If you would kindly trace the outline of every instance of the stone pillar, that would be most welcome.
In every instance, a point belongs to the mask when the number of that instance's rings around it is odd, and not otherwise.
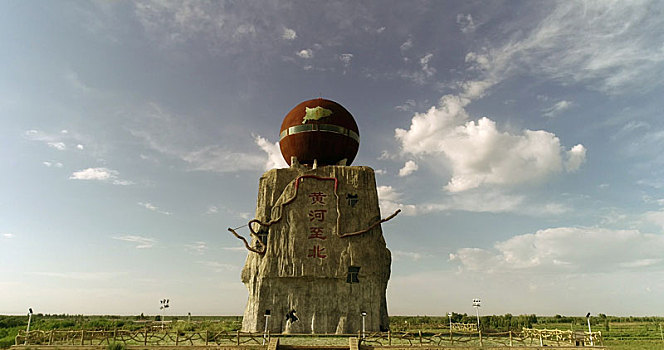
[[[361,166],[325,166],[313,169],[295,164],[289,168],[268,170],[260,179],[256,218],[267,225],[252,224],[267,247],[264,255],[249,252],[242,274],[242,280],[250,293],[244,314],[242,330],[248,332],[263,332],[265,325],[265,310],[271,310],[268,328],[271,333],[357,333],[362,327],[362,311],[366,312],[366,331],[387,330],[389,325],[385,293],[390,274],[391,256],[386,246],[380,225],[362,234],[352,234],[366,229],[381,220],[373,168]],[[293,323],[285,318],[292,309],[296,311],[297,321]],[[251,243],[254,247],[259,246],[254,238]]]

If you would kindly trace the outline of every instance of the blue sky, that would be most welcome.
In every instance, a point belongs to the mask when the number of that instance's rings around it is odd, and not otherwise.
[[[387,290],[389,314],[442,315],[449,311],[473,313],[472,298],[482,298],[482,313],[662,315],[664,287],[664,100],[664,5],[656,1],[502,1],[480,2],[458,1],[280,1],[205,2],[201,1],[73,2],[3,1],[0,5],[0,140],[0,314],[23,314],[30,307],[40,313],[157,314],[161,298],[171,298],[172,314],[242,314],[248,294],[239,277],[247,253],[225,228],[241,226],[253,217],[259,176],[268,169],[285,165],[278,150],[278,129],[285,114],[301,101],[321,96],[342,103],[356,118],[362,139],[355,164],[374,167],[384,216],[401,207],[403,213],[382,228],[393,257],[392,276]]]

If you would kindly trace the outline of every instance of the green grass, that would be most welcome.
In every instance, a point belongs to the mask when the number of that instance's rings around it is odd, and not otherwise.
[[[664,342],[660,340],[608,340],[604,342],[604,345],[608,347],[611,350],[660,350],[664,349]]]

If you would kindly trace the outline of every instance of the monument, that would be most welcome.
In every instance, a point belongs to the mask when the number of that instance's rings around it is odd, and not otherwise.
[[[399,211],[381,220],[373,168],[363,166],[350,166],[358,151],[360,138],[357,125],[351,114],[341,105],[333,101],[320,98],[302,102],[291,110],[283,120],[280,133],[280,149],[290,168],[268,170],[260,179],[255,219],[249,222],[251,241],[247,241],[233,229],[228,230],[242,240],[249,251],[241,277],[249,292],[248,302],[244,314],[242,330],[247,332],[298,333],[357,333],[365,322],[366,331],[386,331],[389,325],[385,292],[390,275],[391,257],[382,234],[381,224],[397,215]]]

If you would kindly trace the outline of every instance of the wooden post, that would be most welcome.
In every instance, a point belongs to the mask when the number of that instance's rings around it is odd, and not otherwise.
[[[512,347],[513,345],[513,337],[511,329],[509,332],[509,346]]]
[[[148,334],[148,329],[146,328],[144,335],[144,346],[148,345],[147,344]]]
[[[113,333],[113,340],[114,344],[116,342],[117,332],[117,328],[114,328]]]
[[[537,332],[539,333],[540,346],[543,346],[543,340],[542,331]]]
[[[208,346],[209,338],[209,330],[206,330],[205,333],[205,345]]]
[[[392,343],[391,332],[392,331],[388,330],[388,343],[391,347]],[[661,323],[660,325],[660,330],[661,328]]]
[[[177,331],[176,334],[176,346],[180,345],[179,344],[179,331]]]
[[[237,343],[236,343],[239,347],[240,343],[240,332],[238,329],[237,334]]]
[[[453,339],[452,326],[450,322],[449,329],[449,336],[450,342],[451,344],[453,343]]]
[[[479,339],[480,347],[484,346],[483,345],[482,337],[482,333],[481,330],[478,331],[479,335]]]
[[[422,331],[420,330],[418,331],[419,335],[419,339],[420,345],[421,346],[423,345],[422,336]]]
[[[85,330],[81,330],[81,344],[79,345],[84,345],[84,342]]]

